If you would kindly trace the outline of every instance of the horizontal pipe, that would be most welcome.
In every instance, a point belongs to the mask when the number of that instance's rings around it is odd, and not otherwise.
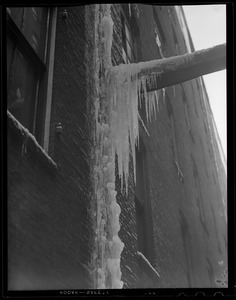
[[[222,70],[226,68],[226,44],[220,45],[205,49],[182,55],[145,62],[138,63],[139,77],[151,75],[156,77],[154,82],[151,87],[147,84],[147,91],[152,91],[178,84],[182,82],[190,80],[197,77]]]

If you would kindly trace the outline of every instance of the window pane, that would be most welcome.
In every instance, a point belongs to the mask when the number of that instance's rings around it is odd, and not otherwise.
[[[131,48],[127,40],[126,44],[127,54],[129,59],[131,60],[132,58],[132,53]]]
[[[44,54],[46,38],[47,28],[47,18],[48,10],[47,8],[39,7],[27,7],[26,9],[24,21],[23,25],[22,30],[25,36],[33,48],[43,61],[44,61]]]
[[[124,63],[127,63],[127,55],[123,47],[122,48],[122,56]]]
[[[30,61],[27,60],[19,50],[16,50],[16,53],[11,81],[9,85],[8,96],[8,109],[22,124],[24,126],[31,130],[32,126],[31,122],[33,118],[35,99],[36,95],[37,75]]]
[[[141,204],[144,204],[145,202],[145,184],[144,161],[144,155],[141,150],[140,152],[137,148],[136,155],[136,181],[135,192],[136,196],[139,200]]]
[[[131,37],[131,35],[127,26],[128,25],[125,25],[125,29],[126,39],[130,42],[128,43],[132,44]]]
[[[7,83],[8,85],[9,81],[10,72],[13,60],[13,51],[14,45],[11,39],[7,38]]]
[[[18,27],[21,28],[22,24],[24,11],[24,7],[9,7],[8,9],[7,7],[7,11]]]
[[[173,115],[171,115],[171,131],[173,144],[174,156],[175,161],[178,162],[178,157],[177,146],[176,142],[175,129],[173,117]]]

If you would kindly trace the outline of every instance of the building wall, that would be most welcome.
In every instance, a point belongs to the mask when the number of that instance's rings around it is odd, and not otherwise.
[[[50,167],[50,163],[44,159],[45,155],[40,152],[30,138],[26,146],[27,152],[22,154],[23,136],[21,131],[16,129],[10,118],[8,129],[8,229],[9,251],[8,255],[9,269],[9,289],[73,289],[92,288],[93,284],[88,267],[91,260],[93,245],[93,221],[90,216],[92,186],[90,178],[90,163],[92,123],[90,121],[90,114],[86,112],[90,99],[86,89],[90,84],[86,80],[86,73],[90,67],[92,62],[85,57],[86,43],[93,35],[93,31],[85,37],[85,7],[67,7],[68,18],[64,19],[62,15],[63,7],[58,8],[55,53],[55,58],[52,99],[52,108],[49,153],[51,157],[57,165],[57,169]],[[55,127],[59,121],[64,129],[61,136],[56,134]]]
[[[165,91],[172,106],[178,156],[178,165],[183,176],[182,182],[175,164],[170,138],[171,134],[171,127],[165,97],[160,97],[157,118],[150,123],[145,122],[149,135],[149,137],[140,123],[140,132],[147,154],[145,158],[146,162],[144,171],[147,175],[145,181],[147,193],[146,198],[148,209],[149,228],[154,247],[149,259],[152,265],[159,273],[161,277],[149,275],[142,269],[137,254],[137,237],[135,233],[135,219],[134,190],[132,186],[127,197],[118,197],[118,202],[121,207],[121,227],[120,236],[125,245],[122,255],[122,279],[125,283],[123,288],[136,287],[211,287],[216,286],[215,281],[217,277],[227,266],[227,247],[225,243],[226,231],[226,225],[225,218],[222,213],[223,207],[219,185],[216,180],[216,170],[208,126],[209,118],[206,112],[203,87],[199,78],[181,84],[185,94],[188,112],[188,117],[191,128],[191,133],[188,129],[183,97],[180,85],[169,87]],[[185,41],[181,27],[185,25],[182,20],[181,25],[174,7],[159,7],[155,8],[165,36],[165,42],[162,46],[162,51],[165,57],[188,53],[187,45],[191,45],[191,41]],[[153,10],[152,5],[138,5],[139,14],[136,18],[140,33],[140,61],[147,61],[161,57],[155,37]],[[119,16],[118,7],[112,16],[115,23],[115,32],[119,32]],[[118,57],[118,50],[119,38],[115,36],[113,43],[114,57]],[[195,180],[192,160],[194,160],[198,173]],[[172,25],[178,42],[177,47],[173,32]],[[220,260],[225,262],[223,267],[219,265]],[[140,281],[136,278],[141,278],[146,275],[146,279]],[[129,178],[133,185],[133,178]]]

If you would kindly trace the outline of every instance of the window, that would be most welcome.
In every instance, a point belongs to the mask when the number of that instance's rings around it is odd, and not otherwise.
[[[189,110],[187,102],[187,98],[183,87],[184,86],[180,85],[181,89],[182,97],[184,105],[185,116],[186,124],[187,128],[193,143],[195,143],[195,142],[192,131],[191,125],[190,123]]]
[[[164,43],[165,39],[166,39],[162,28],[156,11],[156,9],[153,5],[154,26],[154,28],[156,39],[156,43],[158,47],[159,55],[158,55],[159,57],[164,58]]]
[[[218,245],[217,247],[220,254],[222,254],[221,245],[220,238],[219,240],[219,235],[217,227],[215,215],[214,210],[211,202],[211,211],[214,224],[215,232]]]
[[[174,159],[174,163],[178,174],[178,176],[181,182],[183,182],[183,175],[180,169],[178,162],[178,153],[176,140],[176,136],[174,120],[172,105],[171,106],[170,100],[167,94],[166,95],[166,99],[167,111],[170,121],[170,132],[171,130],[170,142],[172,149]]]
[[[195,94],[194,91],[192,81],[191,82],[191,86],[193,98],[195,112],[198,119],[198,114],[197,110],[196,103],[194,95]]]
[[[136,221],[137,239],[137,245],[138,251],[143,253],[146,257],[148,257],[148,253],[146,239],[147,235],[146,234],[146,226],[145,209],[143,205],[137,197],[135,197],[135,203],[136,217]]]
[[[155,6],[153,6],[153,14],[154,18],[159,34],[161,41],[162,44],[164,44],[166,40],[166,38],[162,27],[157,13],[156,10]]]
[[[180,53],[180,49],[178,41],[175,30],[172,24],[171,25],[172,29],[172,33],[173,37],[176,50],[176,54],[179,55]]]
[[[193,168],[193,173],[195,181],[196,195],[195,195],[199,212],[199,214],[200,222],[206,234],[209,236],[209,233],[205,223],[205,217],[203,201],[202,193],[201,188],[200,182],[198,174],[198,172],[195,161],[192,155],[191,156]]]
[[[184,251],[186,259],[187,267],[187,271],[186,273],[189,287],[192,287],[192,281],[191,277],[192,271],[192,264],[191,253],[192,253],[191,249],[189,228],[187,220],[182,210],[180,208],[179,210],[179,216],[180,226],[183,243]]]
[[[154,25],[154,29],[156,38],[156,43],[158,47],[159,54],[158,56],[162,58],[164,58],[164,54],[163,53],[164,51],[162,43],[160,37],[158,29],[156,25]]]
[[[42,143],[43,124],[45,109],[45,85],[47,73],[47,69],[49,37],[50,18],[51,10],[47,7],[8,7],[6,12],[7,14],[7,91],[8,95],[7,104],[8,109],[21,124],[34,134],[39,143]]]
[[[145,162],[145,153],[144,146],[140,138],[140,149],[136,149],[136,176],[135,199],[136,220],[137,240],[137,245],[138,251],[143,253],[145,257],[151,261],[150,246],[150,217],[148,217],[148,212],[147,197],[145,187],[146,189],[145,178],[145,168],[144,170]]]
[[[171,20],[172,22],[173,20],[176,26],[176,21],[175,14],[172,8],[170,6],[167,10],[169,17]]]
[[[215,278],[214,274],[214,270],[211,262],[209,258],[208,257],[206,258],[207,264],[207,268],[209,280],[212,287],[216,286],[215,285],[214,276]]]
[[[204,147],[200,136],[200,142],[202,151],[202,155],[204,162],[205,174],[206,172],[207,177],[209,177],[209,176],[207,168],[207,162],[206,161]]]
[[[128,22],[123,14],[121,14],[122,32],[122,55],[124,63],[130,63],[135,61],[135,51],[133,45],[134,45],[131,33],[131,31],[129,28]]]

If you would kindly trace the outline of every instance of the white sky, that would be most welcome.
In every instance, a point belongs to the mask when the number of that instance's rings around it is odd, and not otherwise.
[[[195,50],[199,50],[221,44],[226,42],[226,5],[192,5],[190,6],[183,6],[189,29],[193,42]],[[227,138],[226,93],[226,71],[224,70],[203,76],[212,110],[226,159],[227,159]]]

